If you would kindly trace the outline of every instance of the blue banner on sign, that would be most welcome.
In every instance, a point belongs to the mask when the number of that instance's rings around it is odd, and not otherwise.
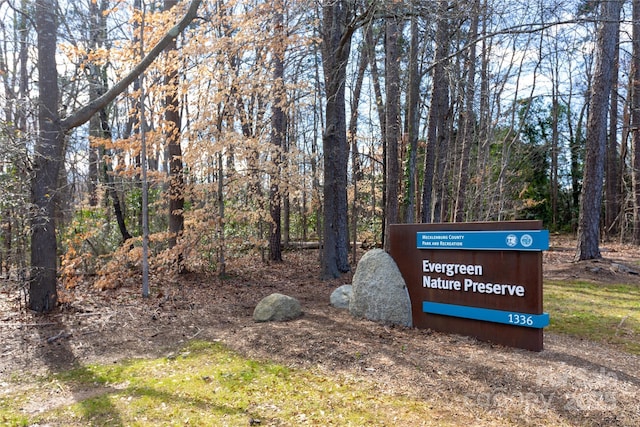
[[[496,231],[429,231],[416,233],[418,249],[452,249],[475,250],[505,250],[528,251],[543,251],[549,249],[549,234],[548,230],[516,230],[512,231],[504,230]]]
[[[516,326],[535,328],[543,328],[549,325],[550,318],[548,313],[534,314],[505,311],[499,310],[465,306],[423,301],[423,312],[433,314],[444,315],[448,316],[506,324]]]

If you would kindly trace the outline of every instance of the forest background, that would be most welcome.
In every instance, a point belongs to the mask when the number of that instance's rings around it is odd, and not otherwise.
[[[348,271],[357,244],[384,245],[388,223],[540,219],[550,231],[578,233],[577,259],[598,258],[601,238],[640,243],[640,0],[538,2],[477,0],[466,2],[444,1],[276,0],[110,1],[0,0],[0,73],[3,103],[0,113],[0,204],[2,272],[25,283],[31,309],[47,312],[56,306],[58,283],[70,288],[88,276],[101,288],[119,286],[129,276],[142,274],[144,295],[149,268],[158,273],[213,272],[224,277],[227,258],[252,253],[261,261],[281,261],[282,249],[300,242],[319,241],[323,276],[336,277]]]

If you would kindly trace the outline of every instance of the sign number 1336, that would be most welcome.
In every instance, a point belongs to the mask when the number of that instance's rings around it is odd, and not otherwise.
[[[532,326],[534,322],[532,316],[530,316],[522,314],[510,314],[512,313],[508,314],[508,321],[510,324],[528,326]]]

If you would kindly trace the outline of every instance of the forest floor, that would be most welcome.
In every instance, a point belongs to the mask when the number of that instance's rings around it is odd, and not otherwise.
[[[58,312],[40,316],[24,308],[23,295],[15,283],[0,281],[0,391],[14,387],[15,379],[92,363],[111,363],[130,358],[168,356],[193,339],[219,341],[243,356],[280,363],[293,368],[313,368],[330,375],[346,375],[374,382],[387,391],[422,399],[429,405],[440,406],[455,419],[456,413],[477,414],[479,425],[534,425],[554,422],[559,425],[640,425],[640,357],[611,346],[551,332],[545,332],[545,349],[541,352],[532,352],[489,344],[465,337],[409,328],[386,326],[351,317],[348,312],[330,307],[329,296],[335,288],[350,281],[350,277],[327,281],[319,280],[318,251],[306,250],[284,253],[285,263],[264,265],[258,258],[237,260],[228,266],[230,277],[225,280],[194,274],[177,277],[151,277],[151,298],[141,299],[139,289],[125,288],[98,292],[88,283],[61,292],[62,304]],[[572,261],[576,242],[568,238],[553,237],[550,250],[544,253],[544,280],[585,280],[600,283],[623,283],[640,285],[640,248],[613,243],[601,244],[603,260],[576,263]],[[255,323],[252,319],[253,310],[259,300],[275,291],[298,298],[305,313],[300,319],[280,323]],[[69,403],[70,396],[62,394],[33,404],[28,410],[37,411]]]

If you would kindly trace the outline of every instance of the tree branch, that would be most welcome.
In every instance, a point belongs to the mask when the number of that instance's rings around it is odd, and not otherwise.
[[[64,131],[70,130],[83,124],[89,120],[93,115],[112,101],[149,67],[170,42],[174,39],[195,19],[197,12],[202,0],[192,0],[187,12],[181,20],[173,27],[168,32],[136,66],[123,78],[101,96],[73,113],[69,116],[60,122]]]

